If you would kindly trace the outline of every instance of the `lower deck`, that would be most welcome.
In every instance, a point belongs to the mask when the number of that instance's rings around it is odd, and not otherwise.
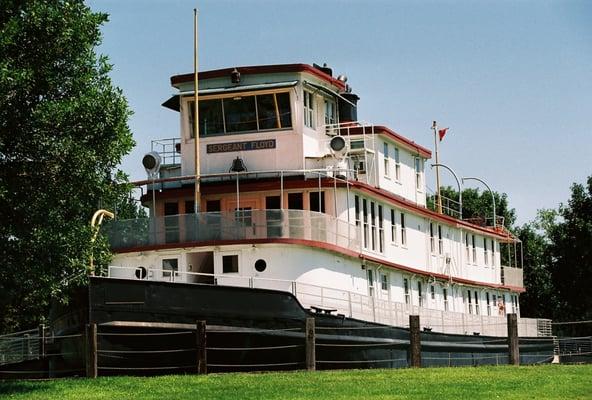
[[[347,317],[401,327],[407,327],[409,315],[420,315],[423,330],[454,334],[500,336],[506,336],[506,313],[520,313],[518,294],[490,287],[464,285],[418,275],[362,259],[340,254],[323,249],[291,243],[256,243],[167,249],[117,254],[105,275],[111,278],[196,284],[279,290],[293,294],[305,308],[316,308]],[[519,336],[547,336],[551,334],[550,320],[525,318],[519,318]]]

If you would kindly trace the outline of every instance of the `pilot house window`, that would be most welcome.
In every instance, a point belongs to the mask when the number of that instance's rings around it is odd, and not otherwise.
[[[238,96],[221,99],[199,100],[200,136],[207,136],[240,133],[292,127],[291,117],[290,96],[288,92],[258,95]],[[194,117],[194,101],[188,103],[189,109],[189,127],[190,137],[194,137],[193,125]]]

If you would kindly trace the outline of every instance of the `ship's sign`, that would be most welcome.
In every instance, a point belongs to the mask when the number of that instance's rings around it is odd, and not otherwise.
[[[276,139],[269,139],[267,140],[260,140],[240,142],[221,143],[213,144],[208,144],[206,148],[207,153],[235,152],[240,151],[263,150],[276,148]]]

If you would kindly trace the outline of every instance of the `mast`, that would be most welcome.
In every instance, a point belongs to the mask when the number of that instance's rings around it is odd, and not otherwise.
[[[434,132],[435,144],[435,150],[436,172],[436,189],[437,187],[436,196],[436,211],[442,215],[442,205],[440,189],[439,163],[438,137],[438,133],[437,124],[434,120],[432,128]]]
[[[199,128],[198,86],[198,10],[194,8],[194,122],[193,120],[194,140],[195,166],[195,178],[194,207],[194,211],[196,215],[200,210],[201,197],[200,190],[200,151]]]

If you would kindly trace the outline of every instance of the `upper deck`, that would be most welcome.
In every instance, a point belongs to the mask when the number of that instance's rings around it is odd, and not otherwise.
[[[331,169],[356,171],[356,180],[384,189],[421,205],[426,205],[426,189],[424,175],[425,161],[431,157],[430,151],[386,127],[357,121],[357,102],[359,97],[352,93],[343,76],[334,78],[330,68],[300,64],[231,68],[199,73],[199,127],[200,175],[227,173],[238,157],[247,171]],[[160,178],[195,175],[194,110],[194,93],[193,75],[173,76],[171,81],[177,92],[162,105],[179,112],[180,136],[153,144],[153,150],[163,149],[163,165]],[[334,151],[329,144],[335,136],[344,137],[346,146],[343,150]]]

